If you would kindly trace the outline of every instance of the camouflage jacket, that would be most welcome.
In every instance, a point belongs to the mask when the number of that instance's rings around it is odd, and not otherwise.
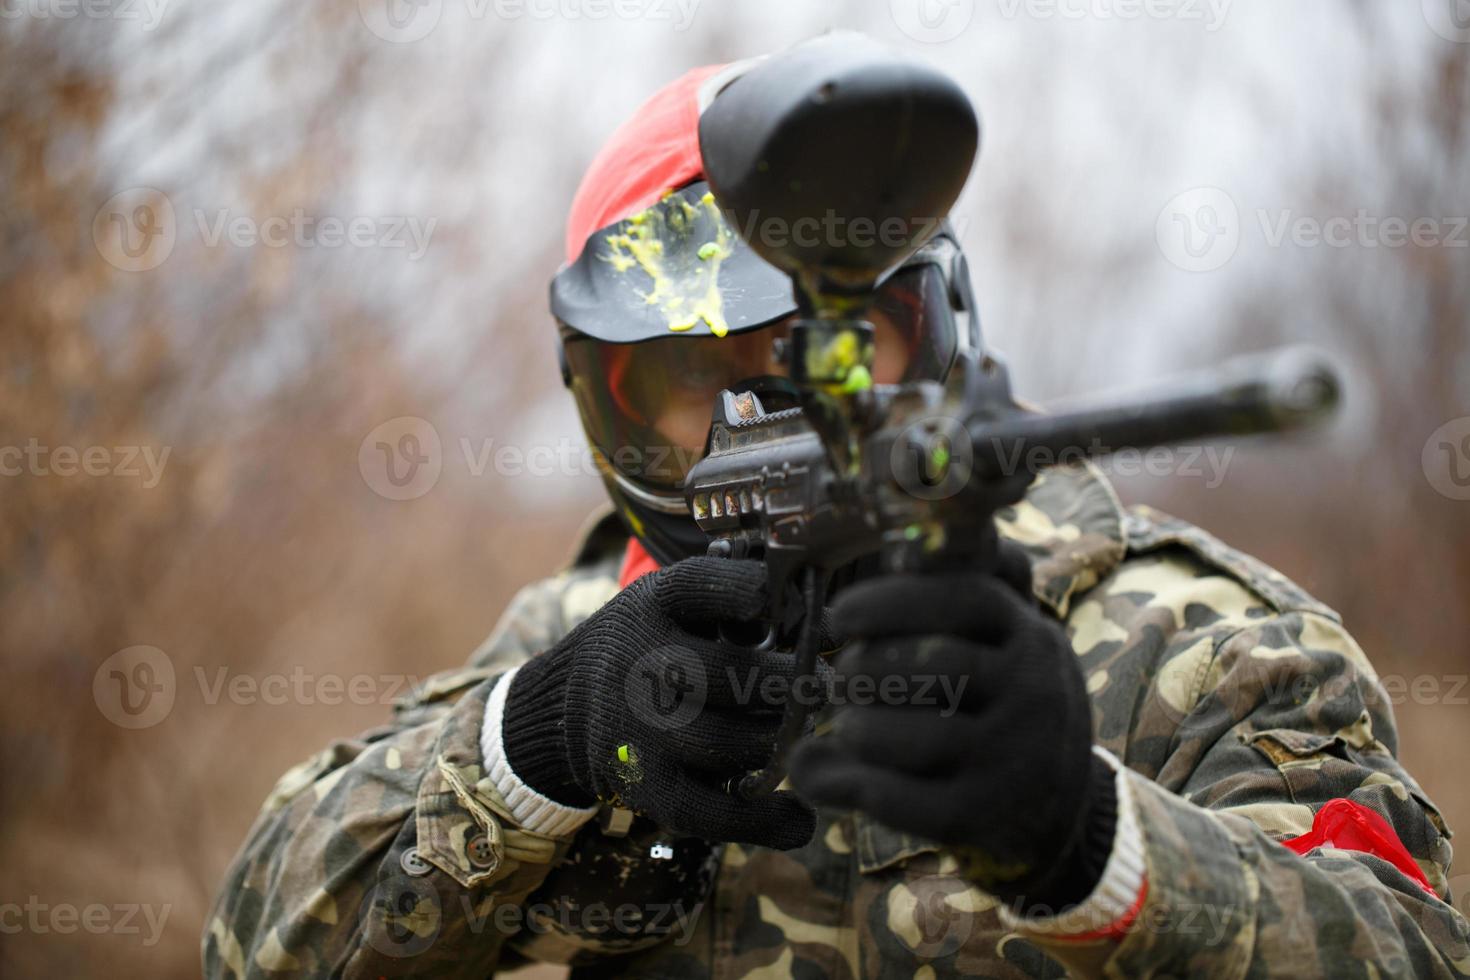
[[[1149,887],[1135,926],[1123,939],[1070,947],[1005,927],[993,899],[957,878],[955,860],[936,846],[851,814],[820,814],[813,842],[793,853],[735,846],[708,848],[705,862],[681,865],[683,894],[644,906],[635,886],[657,834],[629,833],[592,821],[566,840],[542,837],[517,827],[484,770],[479,737],[488,692],[498,674],[545,649],[614,594],[622,540],[610,522],[596,528],[572,569],[522,590],[467,669],[439,676],[397,707],[392,724],[333,745],[285,775],[269,797],[217,900],[202,941],[206,975],[481,976],[531,960],[573,963],[575,976],[700,977],[1050,977],[1064,974],[1173,977],[1460,976],[1470,974],[1470,928],[1448,901],[1449,830],[1398,760],[1392,707],[1372,667],[1335,614],[1279,574],[1189,525],[1144,508],[1126,511],[1095,469],[1051,470],[1019,505],[1000,515],[1003,531],[1034,554],[1036,596],[1065,624],[1093,695],[1095,740],[1123,762],[1142,826]],[[1437,894],[1430,894],[1386,859],[1324,846],[1301,857],[1275,842],[1308,832],[1319,807],[1339,797],[1357,801],[1386,818]]]

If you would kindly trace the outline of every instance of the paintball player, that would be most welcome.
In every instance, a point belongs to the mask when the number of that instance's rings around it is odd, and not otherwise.
[[[822,719],[791,755],[789,785],[751,800],[729,789],[732,779],[769,761],[786,699],[805,696],[790,653],[755,641],[772,597],[762,562],[709,556],[679,487],[704,446],[717,393],[782,371],[772,352],[797,310],[789,277],[741,246],[712,201],[696,135],[701,113],[748,69],[742,64],[696,69],[659,91],[616,131],[592,163],[570,207],[565,264],[551,287],[564,371],[615,509],[590,527],[570,569],[523,589],[465,669],[438,676],[397,707],[391,724],[328,747],[278,782],[223,885],[202,940],[206,975],[483,976],[531,961],[572,963],[575,974],[653,977],[1470,976],[1470,928],[1449,902],[1450,830],[1399,761],[1392,709],[1371,665],[1334,612],[1270,569],[1191,526],[1146,508],[1128,510],[1090,464],[1053,468],[996,506],[993,558],[982,567],[850,576],[827,612]],[[942,227],[881,281],[873,308],[876,382],[938,379],[981,340],[965,263],[952,234]]]

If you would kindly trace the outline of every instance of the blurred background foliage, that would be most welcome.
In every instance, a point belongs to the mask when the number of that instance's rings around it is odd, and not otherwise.
[[[332,739],[382,722],[385,704],[266,703],[207,694],[220,675],[425,676],[461,663],[520,584],[557,568],[602,489],[590,471],[518,476],[473,465],[485,450],[581,443],[555,364],[544,287],[562,257],[562,219],[581,171],[601,140],[653,89],[691,66],[771,51],[836,25],[864,29],[953,71],[981,109],[986,145],[956,216],[974,267],[989,341],[1008,355],[1022,391],[1040,400],[1131,383],[1281,341],[1306,340],[1335,351],[1350,376],[1350,404],[1328,434],[1240,448],[1219,487],[1188,477],[1119,479],[1124,498],[1174,511],[1272,563],[1340,610],[1383,674],[1436,679],[1438,694],[1399,705],[1405,759],[1454,824],[1470,827],[1470,790],[1461,756],[1470,736],[1470,690],[1454,686],[1470,667],[1470,503],[1437,492],[1422,450],[1437,427],[1470,413],[1470,249],[1452,242],[1403,247],[1272,244],[1280,217],[1470,215],[1470,43],[1446,30],[1434,3],[1240,0],[1178,4],[1178,17],[1112,17],[1104,0],[1050,7],[1007,0],[951,0],[928,14],[965,18],[953,37],[920,39],[904,3],[643,1],[636,16],[580,14],[575,0],[499,8],[470,0],[423,0],[416,15],[436,18],[422,39],[382,28],[385,0],[117,1],[95,17],[57,0],[26,0],[0,21],[0,446],[168,448],[163,478],[22,473],[0,478],[0,902],[168,906],[164,936],[23,933],[0,942],[0,975],[191,975],[211,893],[277,774]],[[209,235],[219,216],[402,217],[433,226],[427,248],[238,244]],[[135,732],[111,724],[92,695],[93,674],[114,651],[141,643],[165,650],[177,674],[177,703],[163,722]],[[426,419],[442,439],[442,474],[430,493],[404,502],[375,494],[356,462],[369,432],[399,415]],[[1197,188],[1220,188],[1239,210],[1239,248],[1220,268],[1194,273],[1172,263],[1155,230],[1171,199]],[[105,239],[107,203],[123,192],[172,209],[173,248],[156,268],[130,272]]]

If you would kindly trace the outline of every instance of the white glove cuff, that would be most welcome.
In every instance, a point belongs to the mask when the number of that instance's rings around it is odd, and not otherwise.
[[[515,773],[506,757],[503,735],[504,707],[513,678],[519,667],[502,674],[487,700],[480,742],[486,773],[504,800],[511,814],[521,829],[544,836],[555,837],[570,836],[597,813],[599,807],[578,808],[559,803],[543,795],[528,785]]]

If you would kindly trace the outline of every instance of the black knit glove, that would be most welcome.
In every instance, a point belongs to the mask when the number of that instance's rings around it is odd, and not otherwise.
[[[886,825],[951,846],[971,880],[1001,899],[1059,910],[1086,897],[1098,881],[1111,849],[1116,812],[1112,769],[1093,755],[1089,698],[1073,649],[1056,620],[1038,609],[1031,595],[1029,562],[1018,547],[1001,545],[995,573],[893,575],[859,582],[837,597],[836,625],[856,640],[836,663],[837,684],[853,685],[854,676],[871,677],[880,696],[868,703],[843,697],[831,737],[808,738],[794,752],[790,774],[797,792],[816,805],[861,810]]]
[[[508,762],[520,778],[539,793],[568,806],[586,807],[599,800],[624,806],[650,818],[672,832],[709,839],[788,849],[806,844],[815,828],[812,810],[786,791],[749,803],[723,791],[726,781],[769,761],[795,667],[792,653],[754,650],[719,640],[719,625],[748,628],[767,608],[767,574],[761,562],[695,557],[669,566],[631,584],[549,651],[525,664],[513,678],[506,702],[503,731]],[[799,696],[821,696],[796,686]]]

